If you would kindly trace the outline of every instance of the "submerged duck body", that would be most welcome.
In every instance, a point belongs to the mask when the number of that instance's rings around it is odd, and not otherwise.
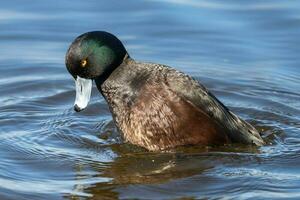
[[[88,104],[79,101],[89,100],[89,91],[87,94],[83,91],[85,86],[91,87],[90,80],[95,80],[98,89],[106,100],[112,113],[113,118],[120,132],[126,141],[145,148],[152,151],[156,151],[168,149],[183,145],[222,145],[228,143],[237,143],[252,144],[260,146],[265,143],[256,129],[233,113],[226,107],[200,83],[189,76],[185,74],[167,66],[159,64],[138,62],[131,58],[122,44],[116,37],[109,33],[101,31],[86,33],[80,36],[73,42],[68,51],[66,57],[66,64],[67,68],[77,82],[84,80],[81,84],[76,84],[80,89],[76,89],[77,93],[76,95],[75,110],[80,111]],[[89,84],[85,84],[86,80]],[[77,106],[80,104],[84,106]]]

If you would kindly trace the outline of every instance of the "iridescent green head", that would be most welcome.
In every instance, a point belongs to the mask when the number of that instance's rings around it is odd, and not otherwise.
[[[76,38],[71,45],[68,50],[66,56],[66,66],[71,75],[75,78],[78,76],[82,78],[89,79],[94,79],[112,71],[121,64],[127,52],[125,48],[119,39],[115,36],[107,32],[101,31],[95,31],[91,32],[85,33]]]
[[[86,107],[90,98],[92,86],[92,80],[95,79],[104,81],[112,72],[115,69],[120,65],[127,54],[127,52],[125,48],[119,39],[115,36],[107,32],[101,31],[96,31],[92,32],[85,33],[76,38],[71,45],[68,50],[66,56],[66,66],[71,75],[74,77],[76,85],[76,98],[74,107],[76,111],[80,111]]]

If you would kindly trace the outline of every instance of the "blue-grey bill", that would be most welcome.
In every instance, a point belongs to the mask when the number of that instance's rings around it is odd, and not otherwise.
[[[77,77],[75,81],[76,91],[76,97],[74,105],[74,109],[78,112],[82,110],[87,106],[91,96],[92,86],[92,80],[90,79],[85,79],[78,76]]]

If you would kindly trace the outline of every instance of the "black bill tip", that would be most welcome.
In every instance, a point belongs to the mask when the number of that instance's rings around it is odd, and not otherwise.
[[[79,112],[83,110],[84,109],[81,109],[76,103],[74,106],[74,110],[77,112]]]

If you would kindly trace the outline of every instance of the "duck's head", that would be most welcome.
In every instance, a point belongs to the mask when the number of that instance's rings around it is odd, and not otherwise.
[[[84,109],[87,105],[91,95],[92,85],[92,80],[99,80],[103,81],[109,76],[111,72],[121,64],[124,58],[128,54],[125,48],[119,39],[115,36],[107,32],[101,31],[95,31],[82,34],[75,39],[69,48],[66,54],[66,61],[65,59],[66,66],[70,74],[74,77],[75,81],[76,89],[76,97],[74,107],[75,111],[80,111]]]

